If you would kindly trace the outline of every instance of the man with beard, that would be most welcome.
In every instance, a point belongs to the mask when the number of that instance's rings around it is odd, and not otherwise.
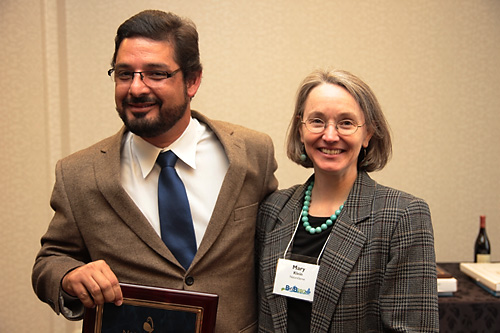
[[[33,288],[40,299],[69,319],[82,319],[84,307],[92,307],[108,302],[121,306],[123,299],[119,282],[213,293],[219,295],[216,332],[255,332],[257,319],[254,256],[255,223],[259,202],[276,189],[274,148],[269,136],[235,125],[210,119],[190,109],[190,101],[195,95],[201,82],[202,68],[199,60],[198,37],[194,23],[171,13],[149,10],[131,17],[119,27],[115,41],[115,50],[109,74],[114,80],[116,108],[125,125],[117,134],[59,161],[56,167],[56,180],[51,200],[55,214],[41,242],[42,246],[34,264],[32,276]],[[173,217],[182,207],[167,208],[170,200],[162,200],[159,192],[169,194],[172,188],[160,189],[161,168],[156,159],[165,152],[173,152],[176,157],[175,170],[185,188],[188,204],[189,223]],[[165,240],[178,227],[187,230],[183,235],[192,233],[193,255],[187,255],[188,250],[179,250]]]

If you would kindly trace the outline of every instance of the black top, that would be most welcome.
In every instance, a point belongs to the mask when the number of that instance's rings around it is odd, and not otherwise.
[[[331,231],[331,227],[320,233],[314,234],[307,233],[301,221],[294,238],[292,252],[292,260],[295,260],[315,264]],[[312,303],[307,301],[287,297],[288,315],[287,327],[289,333],[302,333],[310,331],[310,327]],[[309,214],[309,222],[312,227],[317,227],[324,223],[329,217],[314,217]]]

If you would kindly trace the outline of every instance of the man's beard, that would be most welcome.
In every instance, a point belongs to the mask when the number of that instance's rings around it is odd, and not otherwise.
[[[156,98],[141,97],[133,98],[128,98],[123,100],[121,108],[115,108],[127,129],[140,137],[149,138],[158,136],[168,131],[184,116],[189,102],[189,98],[185,91],[183,103],[176,105],[164,106],[162,102]],[[153,119],[146,119],[146,114],[142,117],[133,116],[129,120],[125,111],[128,103],[156,103],[159,108],[159,113],[157,117]]]

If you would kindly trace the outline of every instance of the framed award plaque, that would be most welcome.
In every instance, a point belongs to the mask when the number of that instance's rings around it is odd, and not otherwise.
[[[213,294],[143,286],[128,284],[120,284],[123,295],[123,304],[117,307],[110,302],[92,309],[86,309],[83,324],[83,333],[144,333],[170,332],[183,333],[213,333],[215,329],[216,316],[218,303],[218,296]]]

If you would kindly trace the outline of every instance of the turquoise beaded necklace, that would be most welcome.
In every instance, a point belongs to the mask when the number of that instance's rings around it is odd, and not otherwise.
[[[312,227],[309,222],[309,207],[311,202],[311,198],[312,190],[314,185],[314,181],[311,181],[305,193],[303,206],[302,211],[302,218],[303,226],[308,233],[312,235],[320,233],[325,230],[329,227],[333,225],[337,218],[340,214],[344,206],[344,204],[341,205],[337,211],[333,214],[320,226],[316,227]]]

